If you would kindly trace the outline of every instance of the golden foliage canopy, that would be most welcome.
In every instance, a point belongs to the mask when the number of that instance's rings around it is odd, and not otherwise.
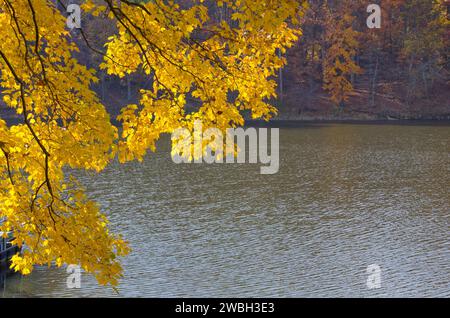
[[[140,90],[141,97],[138,105],[124,105],[119,119],[123,127],[121,133],[111,122],[109,114],[90,86],[98,81],[95,70],[86,68],[74,56],[79,49],[70,36],[65,17],[51,0],[0,0],[0,83],[4,103],[21,116],[21,123],[9,126],[0,117],[0,217],[6,217],[0,231],[14,231],[16,244],[27,248],[11,260],[14,269],[24,274],[31,273],[34,264],[80,264],[84,270],[93,274],[101,284],[117,285],[122,270],[118,257],[126,254],[129,250],[123,238],[108,231],[107,220],[96,202],[89,199],[83,188],[70,173],[70,169],[81,169],[101,172],[117,155],[121,162],[137,159],[142,160],[147,151],[155,149],[155,142],[162,133],[169,133],[180,127],[192,127],[195,120],[201,119],[205,129],[212,126],[223,129],[243,124],[243,111],[250,111],[253,117],[267,119],[277,112],[267,101],[276,96],[275,73],[286,61],[275,53],[284,52],[299,37],[298,18],[305,6],[296,0],[226,0],[217,2],[218,6],[227,6],[233,12],[231,21],[212,22],[207,5],[201,0],[194,0],[182,6],[176,1],[134,2],[130,0],[85,1],[82,7],[85,13],[105,16],[117,25],[118,32],[107,40],[103,61],[100,67],[108,73],[122,77],[141,71],[153,80],[153,88]],[[192,112],[186,112],[186,96],[197,98],[200,106]],[[237,97],[230,101],[229,93]]]

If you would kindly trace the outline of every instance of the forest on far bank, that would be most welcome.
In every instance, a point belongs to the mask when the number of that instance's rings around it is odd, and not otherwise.
[[[288,64],[285,70],[286,86],[283,96],[285,100],[282,106],[282,115],[293,117],[330,117],[420,119],[425,118],[441,119],[450,117],[450,79],[449,75],[450,29],[449,17],[450,2],[442,0],[389,0],[375,1],[353,0],[341,0],[339,1],[309,1],[310,6],[304,17],[303,34],[295,48],[288,52]],[[366,22],[368,17],[367,6],[371,3],[378,3],[381,9],[381,28],[368,29]]]
[[[302,19],[302,35],[295,46],[284,54],[287,64],[278,75],[278,99],[273,101],[279,111],[277,119],[427,119],[450,119],[450,73],[448,52],[450,52],[450,25],[449,20],[450,2],[443,0],[309,0]],[[105,17],[101,16],[82,15],[82,31],[75,29],[71,31],[71,36],[80,48],[79,59],[86,65],[97,70],[100,81],[94,88],[114,118],[124,104],[138,102],[140,89],[152,86],[151,79],[143,74],[134,74],[124,79],[107,74],[98,67],[103,58],[104,46],[109,37],[117,32],[115,24]],[[233,24],[233,12],[226,4],[218,6],[217,1],[207,0],[206,4],[211,13],[211,24],[224,20]],[[372,3],[378,4],[381,9],[381,28],[369,29],[366,23],[368,17],[367,6]],[[54,0],[61,11],[69,4],[84,2],[79,0]],[[0,104],[0,111],[4,117],[15,116]],[[182,6],[189,7],[191,0],[175,0]]]

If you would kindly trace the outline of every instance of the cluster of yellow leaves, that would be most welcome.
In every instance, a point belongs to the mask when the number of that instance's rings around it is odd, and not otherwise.
[[[127,250],[126,244],[120,237],[110,234],[105,226],[107,222],[95,202],[88,200],[82,188],[76,181],[65,176],[63,169],[68,167],[102,171],[115,155],[114,143],[117,138],[117,129],[111,125],[109,116],[89,85],[96,80],[93,71],[87,69],[71,56],[78,49],[68,39],[64,16],[45,0],[5,0],[0,2],[0,83],[4,102],[22,117],[23,123],[8,127],[0,118],[0,217],[6,217],[6,222],[0,226],[0,231],[14,230],[16,245],[25,246],[22,255],[16,255],[12,260],[13,267],[24,274],[30,273],[34,264],[50,264],[54,260],[60,267],[63,263],[78,264],[98,278],[99,282],[116,284],[122,269],[116,255],[123,255]]]
[[[348,12],[339,13],[334,13],[326,6],[328,12],[327,27],[325,38],[326,42],[331,44],[327,49],[323,63],[323,71],[324,89],[330,93],[331,99],[335,104],[339,104],[348,100],[349,94],[353,91],[353,87],[350,81],[350,75],[355,74],[362,74],[362,69],[356,63],[354,59],[359,44],[357,38],[359,33],[353,27],[353,22],[355,18]]]
[[[253,118],[270,119],[277,111],[268,101],[276,96],[275,74],[287,62],[276,54],[279,49],[282,53],[295,42],[301,33],[298,27],[298,19],[307,4],[294,0],[273,1],[253,0],[219,1],[218,6],[226,5],[233,13],[231,22],[212,23],[208,15],[208,7],[201,1],[191,1],[189,8],[182,8],[174,1],[158,1],[135,4],[124,2],[118,7],[114,1],[107,1],[104,10],[113,19],[117,20],[118,34],[111,37],[107,43],[107,57],[101,67],[109,73],[122,77],[134,72],[142,71],[153,79],[153,88],[141,91],[140,105],[130,105],[124,108],[120,118],[124,127],[119,144],[119,160],[142,159],[148,149],[154,150],[156,140],[164,133],[170,133],[180,127],[191,128],[195,120],[202,120],[204,130],[213,127],[222,130],[244,124],[243,111],[250,111]],[[99,7],[88,1],[84,8],[95,10],[95,14],[101,14]],[[187,101],[193,97],[199,106],[187,111]]]
[[[410,61],[423,60],[429,60],[433,57],[438,56],[447,50],[449,45],[448,34],[450,23],[447,10],[448,5],[442,0],[433,0],[429,1],[421,0],[414,0],[405,3],[406,8],[411,10],[413,8],[417,10],[414,20],[415,24],[413,28],[407,25],[408,32],[405,41],[405,46],[402,51],[403,57]],[[442,65],[446,62],[442,60]],[[411,26],[414,23],[410,22]],[[447,39],[447,41],[443,40],[441,39]]]
[[[128,253],[128,247],[121,237],[108,232],[106,219],[95,202],[88,199],[81,185],[67,173],[67,168],[102,171],[117,154],[121,162],[137,159],[142,160],[148,150],[155,150],[155,143],[161,134],[172,132],[181,126],[192,130],[195,120],[201,120],[204,128],[215,127],[222,130],[244,124],[243,111],[250,111],[253,118],[269,119],[277,110],[268,103],[276,94],[275,74],[286,62],[275,53],[283,52],[295,42],[299,36],[298,19],[305,6],[296,0],[227,0],[218,2],[234,11],[231,22],[211,23],[206,4],[193,0],[190,6],[181,8],[175,1],[132,2],[123,0],[86,1],[82,9],[95,15],[104,14],[117,24],[118,33],[108,39],[104,61],[100,67],[111,74],[123,77],[136,72],[143,72],[153,80],[153,88],[142,90],[140,104],[124,106],[120,118],[123,128],[119,137],[117,128],[112,125],[108,114],[89,85],[97,81],[93,71],[80,64],[72,55],[77,49],[65,27],[65,18],[56,8],[53,2],[45,0],[0,0],[0,83],[4,103],[22,116],[22,124],[8,126],[0,118],[0,217],[7,217],[0,231],[14,230],[16,244],[27,247],[12,259],[13,267],[24,274],[31,273],[34,264],[80,264],[86,271],[94,274],[100,283],[116,285],[122,271],[117,257]],[[194,98],[198,106],[187,112],[187,98]]]

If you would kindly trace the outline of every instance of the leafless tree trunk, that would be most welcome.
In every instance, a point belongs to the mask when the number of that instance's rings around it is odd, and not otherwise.
[[[127,100],[130,101],[131,99],[131,80],[129,76],[127,78]]]
[[[376,60],[372,78],[371,83],[371,106],[374,107],[375,105],[376,89],[377,85],[377,81],[379,65],[379,57],[377,53],[376,56]]]
[[[284,89],[283,84],[283,71],[281,67],[279,70],[279,98],[281,105],[283,102]],[[280,60],[282,56],[281,54],[281,50],[279,50],[278,53]]]

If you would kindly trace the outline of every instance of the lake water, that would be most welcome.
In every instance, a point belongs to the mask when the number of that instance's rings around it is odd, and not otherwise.
[[[77,290],[66,288],[67,274],[64,269],[37,267],[29,277],[7,276],[0,296],[9,297],[143,296],[148,297],[398,297],[450,297],[450,125],[409,125],[312,124],[280,129],[280,171],[274,175],[260,175],[259,165],[176,165],[170,160],[168,139],[161,141],[159,153],[149,155],[144,164],[113,165],[99,175],[80,175],[93,198],[99,201],[110,219],[112,228],[126,237],[133,250],[123,261],[125,272],[117,294],[110,288],[98,286],[93,278],[83,272],[81,280],[82,288]],[[368,289],[366,269],[371,263],[381,267],[381,289]]]

